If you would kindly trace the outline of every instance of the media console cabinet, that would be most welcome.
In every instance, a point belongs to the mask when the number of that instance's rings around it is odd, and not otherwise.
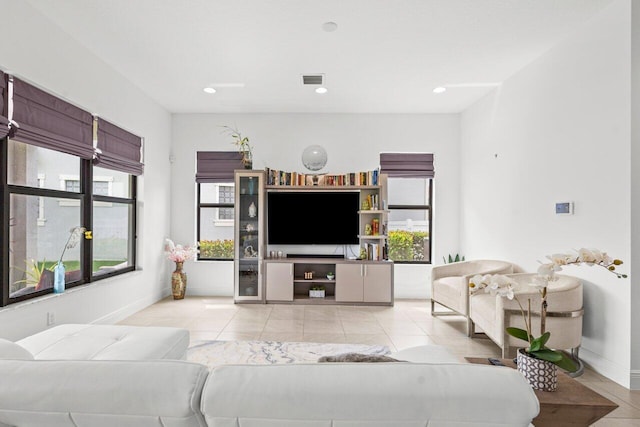
[[[393,305],[393,262],[388,261],[355,260],[328,258],[286,258],[265,260],[265,295],[267,303],[281,302],[309,304],[343,304]],[[310,297],[310,291],[314,288],[322,288],[325,297]]]
[[[382,174],[377,179],[376,185],[305,185],[265,185],[265,172],[256,170],[236,170],[235,174],[234,251],[234,302],[240,303],[352,304],[371,305],[393,305],[393,261],[382,260],[382,249],[386,240],[386,212],[383,202],[386,198],[386,175]],[[307,254],[302,258],[267,258],[277,247],[266,244],[267,224],[265,212],[267,192],[336,192],[350,191],[359,193],[358,220],[358,239],[361,250],[365,250],[368,259],[325,258],[317,255],[311,258]],[[311,289],[316,295],[324,292],[324,296],[310,297]],[[293,215],[296,207],[292,207]]]

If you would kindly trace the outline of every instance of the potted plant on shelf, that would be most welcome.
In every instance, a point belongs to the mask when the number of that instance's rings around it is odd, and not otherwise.
[[[562,270],[562,266],[587,264],[591,266],[596,265],[606,269],[621,279],[629,276],[617,272],[616,267],[622,264],[622,260],[610,258],[606,253],[597,250],[583,249],[579,250],[577,254],[555,254],[547,257],[551,262],[541,264],[533,280],[529,285],[537,289],[541,294],[540,326],[541,334],[538,338],[532,335],[531,310],[531,302],[529,298],[526,310],[517,296],[517,288],[518,284],[509,277],[504,275],[476,275],[469,280],[470,292],[474,293],[483,289],[487,292],[516,301],[523,317],[525,329],[512,327],[506,328],[506,332],[513,337],[528,342],[528,347],[519,349],[517,359],[518,370],[522,372],[533,388],[549,391],[555,391],[557,384],[557,366],[572,373],[578,369],[576,363],[563,352],[545,347],[551,335],[545,330],[547,306],[547,287],[550,281],[557,280],[556,272]]]
[[[236,145],[239,151],[242,156],[242,162],[245,169],[252,169],[252,147],[249,143],[249,138],[245,136],[243,137],[239,130],[237,128],[233,128],[229,126],[223,126],[224,132],[230,135],[233,139],[232,144]]]
[[[310,295],[309,293],[310,298],[324,298],[325,296],[325,290],[324,286],[320,285],[315,285],[310,288]]]

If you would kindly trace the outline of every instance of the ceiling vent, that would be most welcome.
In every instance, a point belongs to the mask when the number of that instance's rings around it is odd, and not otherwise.
[[[302,77],[304,86],[305,85],[321,85],[323,84],[324,76],[323,74],[316,74],[314,75],[303,75]]]

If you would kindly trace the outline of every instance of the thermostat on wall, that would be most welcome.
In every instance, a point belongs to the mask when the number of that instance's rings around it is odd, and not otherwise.
[[[574,213],[573,204],[573,202],[561,202],[555,204],[555,213],[558,214],[565,214],[570,215]]]

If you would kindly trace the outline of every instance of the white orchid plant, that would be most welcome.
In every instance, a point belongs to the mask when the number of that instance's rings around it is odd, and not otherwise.
[[[168,259],[172,261],[181,263],[194,258],[197,252],[196,246],[184,246],[180,244],[175,244],[172,240],[167,238],[165,241],[165,253]]]
[[[529,285],[537,289],[541,296],[540,324],[541,336],[537,337],[532,336],[530,298],[526,312],[517,297],[516,290],[518,284],[508,276],[502,275],[476,275],[469,280],[470,292],[474,293],[480,290],[516,301],[521,311],[526,329],[511,327],[506,328],[506,332],[513,337],[529,342],[529,347],[524,350],[533,357],[551,362],[570,372],[575,372],[578,368],[572,359],[568,357],[562,352],[547,348],[546,344],[550,337],[550,332],[545,331],[547,306],[547,289],[549,282],[557,280],[556,272],[561,271],[563,266],[570,265],[580,265],[599,266],[614,274],[619,278],[625,278],[629,276],[616,271],[616,267],[624,263],[620,260],[611,258],[604,252],[598,250],[581,248],[574,254],[554,254],[546,257],[550,262],[542,263],[532,281]]]

